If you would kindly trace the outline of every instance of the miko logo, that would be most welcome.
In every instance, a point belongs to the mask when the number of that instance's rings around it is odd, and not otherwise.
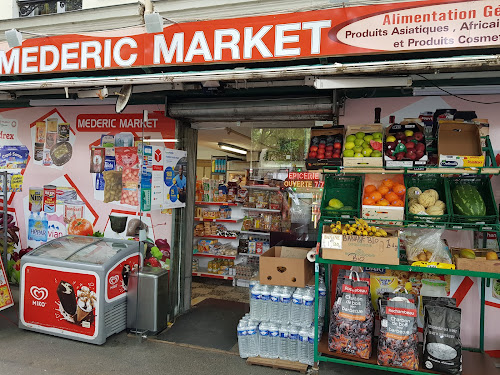
[[[48,291],[46,288],[42,287],[40,288],[36,286],[32,286],[30,289],[30,293],[33,298],[35,299],[32,303],[33,305],[41,307],[45,307],[46,306],[46,302],[42,302],[48,297]]]
[[[109,278],[109,282],[111,285],[115,285],[119,280],[119,276],[117,275],[115,275]]]
[[[162,159],[162,153],[160,149],[156,149],[155,152],[154,157],[156,162],[160,162]]]

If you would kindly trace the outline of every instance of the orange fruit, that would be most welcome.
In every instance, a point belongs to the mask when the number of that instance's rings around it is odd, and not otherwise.
[[[373,185],[367,185],[365,188],[365,194],[369,195],[371,193],[377,190],[377,188]]]
[[[383,185],[379,187],[378,190],[382,195],[383,196],[384,196],[388,193],[390,189],[387,186]]]
[[[391,179],[387,179],[383,180],[383,185],[389,188],[389,189],[393,187],[394,183]]]
[[[406,190],[405,186],[401,184],[396,184],[395,186],[394,184],[393,190],[397,195],[402,196],[405,194]]]
[[[370,197],[365,197],[363,200],[363,205],[374,205],[375,203],[375,201]]]
[[[399,199],[398,195],[391,191],[384,196],[387,201],[392,202],[398,199]]]
[[[398,199],[396,200],[391,203],[391,206],[400,207],[404,207],[404,202],[400,199]]]
[[[377,205],[382,206],[389,206],[389,204],[390,204],[388,200],[384,199],[382,199],[378,201],[377,204]]]
[[[376,202],[377,202],[382,199],[382,194],[380,192],[376,191],[375,191],[371,193],[370,197]]]

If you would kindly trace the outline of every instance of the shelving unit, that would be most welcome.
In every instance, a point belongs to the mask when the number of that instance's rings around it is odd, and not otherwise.
[[[261,236],[270,236],[270,232],[262,231],[263,232],[255,231],[240,231],[240,234],[250,235]]]
[[[237,257],[235,256],[218,255],[206,253],[193,253],[193,256],[198,257],[216,258],[225,259],[234,259]]]
[[[212,166],[211,167],[211,176],[221,176],[225,177],[223,179],[224,183],[226,182],[227,178],[228,156],[212,156],[211,159]],[[223,170],[218,170],[217,168],[219,165],[219,168],[223,168]],[[221,166],[219,164],[220,162]]]
[[[243,207],[244,210],[251,211],[265,212],[276,213],[281,213],[281,210],[271,209],[256,208],[248,207]]]
[[[234,278],[233,276],[225,275],[214,274],[206,272],[192,272],[193,277],[194,276],[210,278],[228,280],[234,280]]]
[[[242,188],[249,190],[251,189],[255,190],[259,190],[276,191],[280,191],[280,187],[273,187],[265,185],[250,185],[246,186],[242,186]]]
[[[237,237],[233,237],[215,236],[194,236],[194,238],[207,239],[221,239],[234,240],[239,238]]]
[[[239,205],[237,203],[229,202],[208,202],[199,201],[195,202],[196,205],[200,205],[217,206],[235,206]]]
[[[409,374],[426,374],[434,372],[421,368],[417,371],[408,370],[400,368],[381,366],[377,364],[377,354],[376,345],[373,345],[372,356],[369,360],[365,360],[347,355],[330,352],[328,348],[328,331],[331,302],[330,301],[331,289],[334,289],[336,280],[330,280],[330,269],[332,265],[367,267],[373,268],[444,275],[466,276],[480,278],[480,294],[481,302],[479,319],[480,323],[479,348],[467,349],[463,347],[463,375],[491,375],[499,373],[493,362],[484,352],[485,296],[486,286],[490,279],[500,278],[500,273],[482,272],[452,269],[445,269],[426,267],[418,267],[405,264],[393,265],[356,262],[324,259],[317,254],[315,266],[315,338],[314,347],[315,355],[314,362],[332,362],[385,371]],[[381,173],[392,174],[419,174],[423,173],[442,174],[481,174],[496,175],[500,173],[493,156],[493,151],[488,138],[486,138],[487,147],[483,148],[487,155],[487,166],[473,170],[429,167],[424,170],[372,168],[346,168],[340,167],[324,168],[324,172],[328,173],[349,174]],[[394,225],[394,227],[405,228],[419,227],[423,228],[442,227],[453,230],[493,231],[497,233],[497,241],[500,236],[500,225],[497,218],[495,223],[488,224],[482,223],[430,222],[413,222],[405,219],[401,225]],[[327,288],[327,297],[324,330],[322,340],[318,343],[319,290],[318,292],[320,264],[325,267],[325,277]],[[318,241],[321,245],[321,235],[323,224],[329,224],[338,220],[344,223],[350,223],[354,220],[337,217],[329,217],[320,219]],[[381,226],[391,226],[383,224],[375,224]]]
[[[210,222],[229,223],[237,223],[242,221],[242,219],[208,219],[195,217],[193,221],[202,222],[206,221]]]

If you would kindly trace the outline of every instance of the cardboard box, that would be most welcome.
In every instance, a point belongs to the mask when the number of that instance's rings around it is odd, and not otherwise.
[[[386,138],[391,135],[394,135],[399,132],[405,132],[406,130],[410,130],[414,132],[421,132],[424,134],[425,130],[423,125],[419,119],[405,119],[399,124],[394,124],[388,127],[385,132],[384,145],[384,153],[383,157],[386,167],[393,168],[408,168],[423,167],[427,165],[429,159],[427,154],[427,150],[423,151],[426,153],[418,160],[413,160],[406,158],[402,160],[392,160],[389,156],[385,155],[385,153],[387,150],[387,143]],[[426,146],[426,141],[425,136],[421,142]]]
[[[306,257],[311,248],[279,246],[275,246],[260,256],[259,274],[260,284],[298,287],[305,287],[314,274],[314,263],[309,262]]]
[[[463,270],[467,270],[481,272],[500,273],[500,260],[487,260],[485,257],[487,253],[491,251],[496,251],[491,249],[472,249],[476,255],[475,259],[461,258],[457,257],[460,252],[461,248],[452,248],[451,251],[456,265],[456,269]]]
[[[346,167],[363,167],[367,166],[374,167],[383,167],[383,157],[381,156],[379,157],[343,157],[343,165]],[[355,125],[347,126],[345,134],[343,146],[345,145],[346,139],[347,136],[359,132],[370,133],[379,132],[383,134],[383,129],[382,124],[370,124],[366,125]]]
[[[371,223],[383,225],[402,225],[402,220],[404,220],[404,207],[389,206],[363,205],[362,206],[362,218],[368,222]],[[392,174],[388,175],[380,174],[366,174],[363,189],[363,199],[366,185],[373,185],[377,187],[377,189],[381,186],[383,180],[389,178],[396,182],[404,185],[404,179],[402,174]],[[399,198],[405,203],[405,195]]]
[[[466,123],[462,121],[443,121],[439,122],[438,141],[439,167],[483,167],[485,162],[485,157],[482,151],[480,134],[478,126],[472,123]]]
[[[397,230],[386,230],[390,237],[385,237],[363,236],[335,234],[331,233],[331,229],[327,224],[323,228],[321,244],[322,250],[322,258],[327,259],[379,264],[399,265],[399,239]]]
[[[325,166],[342,166],[342,157],[338,158],[327,158],[321,159],[308,157],[305,162],[307,170],[315,170],[320,169]],[[341,136],[342,142],[344,138],[344,126],[339,126],[337,127],[319,127],[311,129],[311,142],[307,151],[309,154],[310,147],[313,145],[312,142],[313,137],[329,136],[333,136],[337,135]],[[343,143],[339,151],[342,152]]]

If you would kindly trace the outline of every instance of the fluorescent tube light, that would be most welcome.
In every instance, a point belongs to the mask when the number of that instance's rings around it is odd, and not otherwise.
[[[100,98],[88,98],[86,99],[33,99],[29,101],[30,106],[36,107],[55,106],[73,106],[96,105],[115,105],[116,99],[112,98],[98,99]]]
[[[243,155],[245,155],[247,154],[247,150],[244,149],[233,145],[220,142],[219,141],[218,145],[221,149],[227,151]]]
[[[500,85],[479,85],[475,86],[442,86],[441,89],[433,86],[431,87],[417,87],[413,88],[413,96],[437,96],[458,95],[469,95],[492,94],[500,94]]]
[[[168,143],[174,143],[179,141],[176,139],[144,139],[143,142],[148,143],[159,143],[163,142]]]
[[[341,77],[323,77],[321,78],[315,78],[314,83],[314,87],[317,89],[340,89],[359,88],[382,87],[410,87],[412,84],[412,79],[409,77]]]

